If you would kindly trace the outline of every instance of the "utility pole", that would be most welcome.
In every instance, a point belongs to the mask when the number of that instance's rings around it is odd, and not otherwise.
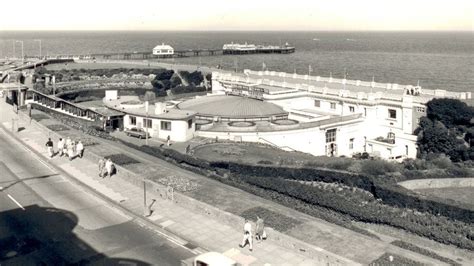
[[[39,42],[39,57],[41,60],[42,52],[42,43],[41,39],[36,39],[33,41],[38,42]]]

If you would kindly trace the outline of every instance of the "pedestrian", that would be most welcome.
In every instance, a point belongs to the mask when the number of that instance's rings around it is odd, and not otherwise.
[[[245,247],[248,242],[249,244],[249,250],[251,251],[253,250],[252,239],[252,227],[248,219],[245,220],[244,229],[244,234],[242,242],[239,246],[241,248]]]
[[[77,156],[78,154],[79,158],[82,158],[83,157],[84,147],[81,141],[79,140],[76,146]]]
[[[74,158],[75,152],[74,150],[75,146],[74,142],[71,141],[69,145],[67,147],[67,153],[70,161]]]
[[[98,164],[99,168],[99,177],[104,177],[105,173],[104,174],[105,169],[105,165],[106,161],[105,162],[104,158],[101,157],[99,160]]]
[[[170,146],[170,135],[168,135],[167,138],[167,146]]]
[[[113,164],[113,163],[109,157],[105,163],[105,167],[106,171],[105,176],[109,175],[109,177],[111,177],[113,173],[112,171],[114,167]]]
[[[47,148],[48,153],[51,159],[53,157],[54,153],[53,147],[53,143],[51,139],[52,138],[48,138],[48,140],[45,145]]]
[[[256,240],[259,242],[261,242],[261,240],[265,240],[266,238],[266,234],[264,230],[264,220],[258,216],[257,215],[256,229],[256,233],[255,231],[256,236]]]
[[[63,138],[59,138],[58,144],[57,145],[59,156],[62,157],[64,153],[64,149],[65,141]]]
[[[187,155],[190,151],[190,145],[189,143],[186,147],[185,152]]]

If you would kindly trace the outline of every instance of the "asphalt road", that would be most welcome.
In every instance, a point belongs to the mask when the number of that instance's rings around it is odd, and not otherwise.
[[[180,260],[194,256],[190,251],[160,236],[131,219],[100,199],[93,196],[60,173],[26,149],[0,129],[0,265],[62,265],[67,264],[90,265],[116,265],[120,264],[131,265],[180,265]]]

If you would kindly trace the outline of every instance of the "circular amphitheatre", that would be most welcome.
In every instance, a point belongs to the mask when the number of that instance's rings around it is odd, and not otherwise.
[[[182,102],[177,105],[177,108],[187,110],[192,110],[197,112],[197,119],[216,121],[269,121],[277,119],[287,119],[288,113],[278,106],[274,104],[267,102],[246,97],[220,95],[218,96],[206,96]]]

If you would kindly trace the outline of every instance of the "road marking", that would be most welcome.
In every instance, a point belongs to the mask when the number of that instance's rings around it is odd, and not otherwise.
[[[6,195],[17,205],[24,211],[25,209],[22,205],[9,194]]]

